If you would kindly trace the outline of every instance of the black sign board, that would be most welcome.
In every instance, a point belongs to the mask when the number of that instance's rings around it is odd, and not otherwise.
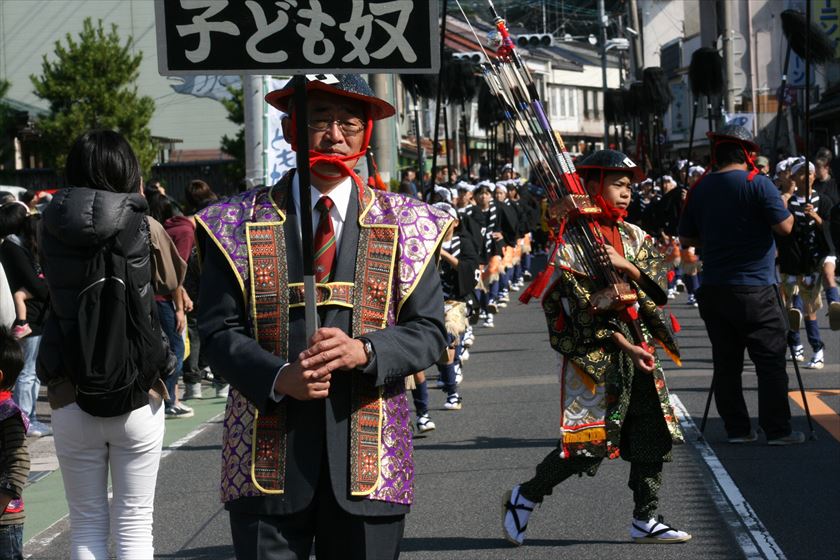
[[[439,69],[438,14],[438,0],[156,0],[156,18],[159,70],[162,75],[206,74],[337,73],[437,73]]]

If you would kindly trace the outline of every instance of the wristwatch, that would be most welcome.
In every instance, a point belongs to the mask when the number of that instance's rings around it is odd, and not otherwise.
[[[367,338],[359,337],[358,340],[363,343],[363,347],[366,358],[366,362],[359,368],[364,368],[370,365],[374,355],[373,347],[371,343]]]

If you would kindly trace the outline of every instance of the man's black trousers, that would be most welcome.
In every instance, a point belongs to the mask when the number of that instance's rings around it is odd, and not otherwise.
[[[715,401],[729,437],[737,437],[749,434],[751,429],[750,419],[742,390],[742,374],[745,348],[755,366],[758,380],[759,423],[768,440],[786,436],[791,432],[788,396],[788,378],[786,370],[786,324],[775,286],[702,286],[697,295],[700,314],[706,325],[713,352]]]
[[[316,558],[320,560],[396,560],[399,556],[399,549],[405,525],[405,515],[378,517],[353,516],[342,509],[335,499],[328,477],[322,473],[315,496],[311,504],[303,511],[286,516],[251,514],[233,511],[229,512],[234,551],[238,560],[308,560],[314,543]]]

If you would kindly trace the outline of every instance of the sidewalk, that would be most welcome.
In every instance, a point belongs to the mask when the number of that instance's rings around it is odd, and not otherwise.
[[[64,518],[68,513],[63,484],[55,451],[54,439],[51,435],[40,438],[28,438],[27,442],[30,450],[31,464],[29,480],[24,492],[24,499],[26,511],[26,520],[24,528],[24,541],[27,545],[27,553],[35,541],[43,541],[50,538],[48,529]],[[185,401],[196,411],[193,417],[166,421],[164,440],[164,456],[170,447],[199,428],[205,426],[207,422],[224,411],[225,399],[215,397],[215,391],[211,385],[204,382],[203,399]],[[36,411],[38,419],[51,427],[51,417],[49,405],[46,401],[46,390],[42,388]]]

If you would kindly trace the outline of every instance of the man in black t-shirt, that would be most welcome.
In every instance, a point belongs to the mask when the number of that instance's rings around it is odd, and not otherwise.
[[[714,171],[698,182],[689,193],[679,226],[679,235],[683,247],[695,246],[703,249],[704,265],[703,283],[697,294],[700,313],[705,323],[712,346],[714,367],[713,388],[718,411],[723,419],[730,443],[747,443],[757,440],[743,395],[741,382],[745,348],[756,367],[759,399],[759,423],[770,445],[787,445],[804,442],[804,433],[791,431],[786,364],[786,343],[785,322],[777,291],[774,261],[776,251],[772,233],[788,235],[793,227],[793,218],[783,205],[776,187],[754,167],[751,153],[759,150],[749,132],[741,127],[730,125],[710,134]]]

